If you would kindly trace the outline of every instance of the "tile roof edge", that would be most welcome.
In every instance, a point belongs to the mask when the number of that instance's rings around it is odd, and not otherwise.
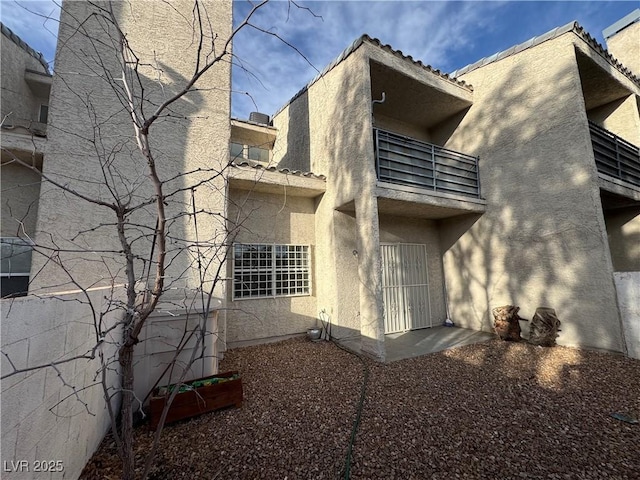
[[[19,47],[21,48],[34,58],[39,61],[45,70],[47,75],[51,75],[48,64],[45,59],[43,54],[40,52],[38,52],[29,45],[8,27],[4,23],[0,22],[0,29],[2,33],[6,37]]]
[[[387,44],[383,44],[379,39],[370,37],[368,34],[363,34],[355,40],[309,82],[302,88],[273,114],[271,118],[275,117],[302,95],[319,80],[328,73],[345,60],[365,42],[390,53],[394,55],[399,56],[404,60],[408,61],[446,80],[471,91],[474,90],[472,86],[464,81],[456,79],[453,75],[448,74],[423,63],[421,60],[414,60],[412,56],[406,55],[401,51],[395,49]]]
[[[535,37],[490,56],[468,65],[451,73],[451,76],[456,77],[470,72],[496,61],[501,60],[522,51],[558,37],[566,33],[572,32],[579,37],[600,54],[613,66],[637,85],[640,86],[640,78],[613,56],[575,20],[562,26],[558,27],[543,34]]]
[[[241,160],[234,160],[229,165],[236,168],[244,167],[253,168],[251,169],[268,171],[285,175],[293,175],[298,177],[311,178],[326,181],[326,175],[316,174],[312,172],[306,172],[299,170],[292,170],[288,168],[284,168],[280,169],[272,165],[266,166],[259,163],[243,159]]]
[[[576,21],[575,24],[574,33],[580,37],[595,50],[601,55],[614,67],[632,81],[636,85],[640,88],[640,76],[637,75],[617,59],[602,45],[581,26]]]

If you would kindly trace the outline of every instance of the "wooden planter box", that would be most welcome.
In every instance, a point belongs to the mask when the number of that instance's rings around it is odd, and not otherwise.
[[[192,390],[178,393],[175,397],[168,411],[165,424],[169,424],[176,421],[196,416],[222,408],[232,406],[241,407],[243,396],[241,377],[219,383],[197,387]],[[155,430],[158,424],[167,399],[169,395],[160,394],[161,388],[166,391],[166,387],[157,387],[150,400],[150,427]],[[231,378],[239,372],[231,371],[189,381],[184,383],[189,385],[195,382],[215,378]]]

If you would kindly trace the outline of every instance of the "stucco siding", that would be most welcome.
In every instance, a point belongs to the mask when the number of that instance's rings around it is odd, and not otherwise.
[[[379,240],[375,192],[375,170],[372,135],[368,53],[368,45],[364,44],[275,116],[273,121],[280,134],[273,152],[281,159],[280,166],[304,168],[327,176],[327,191],[319,201],[316,212],[317,252],[320,260],[317,264],[317,276],[324,280],[317,285],[318,306],[326,311],[335,326],[334,335],[343,337],[361,334],[363,351],[377,358],[384,357],[381,291]],[[353,204],[351,211],[336,212],[347,204]]]
[[[317,272],[318,255],[316,249],[315,220],[315,199],[289,196],[283,190],[282,195],[243,190],[229,189],[230,204],[229,209],[230,227],[237,230],[234,242],[240,243],[293,244],[310,246],[311,262],[311,295],[302,296],[233,300],[233,283],[228,284],[226,338],[227,344],[232,346],[240,342],[265,340],[275,337],[304,333],[306,329],[316,325],[318,314],[316,286],[324,281],[320,272]],[[229,260],[227,268],[228,278],[233,281],[233,262]]]
[[[40,189],[40,175],[16,163],[3,164],[0,177],[1,181],[2,203],[1,218],[1,237],[28,236],[34,236],[36,220],[36,214]]]
[[[103,354],[107,362],[112,361],[116,351],[117,322],[121,319],[121,311],[113,308],[105,298],[120,300],[119,295],[108,289],[100,289],[87,292],[72,292],[44,298],[28,297],[2,301],[2,352],[9,357],[17,369],[34,367],[45,364],[45,367],[2,379],[2,430],[1,449],[3,462],[28,461],[32,468],[34,461],[61,461],[64,473],[34,472],[13,475],[4,470],[3,478],[40,479],[63,478],[77,479],[111,425],[105,403],[102,387],[96,380],[102,368],[99,358],[80,360],[59,364],[56,369],[46,367],[48,362],[90,353]],[[104,381],[111,392],[119,387],[118,365],[116,361],[107,366]],[[99,319],[104,329],[109,332],[101,346],[97,344],[93,320],[93,313],[108,312]],[[4,354],[2,360],[2,375],[8,375],[13,369]],[[115,398],[112,405],[117,412],[118,402]]]
[[[2,94],[1,111],[2,119],[6,118],[5,125],[10,125],[27,127],[33,122],[38,120],[40,104],[48,105],[48,99],[35,94],[24,79],[25,70],[29,69],[39,72],[46,73],[41,63],[27,52],[2,34],[1,60],[2,74],[1,96]]]
[[[92,9],[84,2],[66,2],[62,14],[56,63],[57,74],[52,89],[50,131],[44,167],[45,174],[77,191],[109,203],[114,201],[112,191],[133,206],[153,196],[145,159],[138,150],[131,121],[114,91],[102,78],[101,70],[92,57],[78,58],[76,52],[87,52],[88,39],[75,31],[75,18],[84,19]],[[160,118],[150,130],[150,144],[166,193],[185,189],[167,199],[169,241],[167,283],[176,288],[193,288],[199,284],[199,272],[184,244],[197,239],[202,244],[218,245],[224,240],[225,224],[215,213],[225,213],[224,175],[205,181],[227,164],[230,133],[230,64],[223,61],[210,69],[198,82],[199,89],[186,95],[172,106],[172,115],[182,120]],[[191,26],[192,2],[182,1],[170,3],[135,1],[128,4],[114,2],[115,14],[141,64],[139,71],[148,102],[146,112],[179,91],[193,74],[197,49]],[[42,189],[37,231],[38,243],[48,244],[49,234],[60,248],[75,250],[61,253],[60,257],[76,281],[83,285],[111,283],[124,276],[123,261],[117,252],[122,250],[114,225],[115,215],[109,208],[88,203],[47,183]],[[231,33],[231,1],[209,1],[200,4],[207,10],[218,48]],[[155,214],[152,207],[138,209],[127,218],[133,223],[148,226],[142,232],[146,238],[135,241],[134,252],[144,259],[151,252]],[[32,272],[39,272],[33,283],[34,292],[68,280],[67,275],[49,263],[41,272],[42,260],[34,262]],[[115,63],[117,56],[110,46],[118,43],[105,42],[96,47],[107,68],[116,79],[123,74]],[[92,36],[105,31],[93,18],[85,25]],[[188,213],[202,211],[196,239],[195,223]],[[211,257],[211,252],[202,247],[200,253]],[[109,179],[110,189],[106,188],[104,178]],[[100,141],[92,143],[95,135]]]
[[[640,114],[636,95],[633,94],[626,97],[589,111],[588,118],[604,128],[614,133],[629,142],[640,147]]]
[[[635,74],[640,76],[640,22],[636,22],[625,28],[611,37],[606,41],[608,51]]]
[[[605,212],[605,219],[614,270],[617,272],[640,272],[640,208],[636,207],[629,208]]]
[[[480,171],[483,194],[487,201],[487,212],[479,217],[466,217],[444,222],[444,266],[453,320],[461,326],[489,330],[492,320],[489,309],[504,304],[519,304],[522,316],[530,318],[539,306],[553,307],[564,325],[558,342],[621,351],[622,347],[621,329],[612,276],[613,268],[609,251],[575,54],[576,35],[567,34],[471,72],[461,78],[474,85],[474,104],[448,142],[449,146],[480,156]]]

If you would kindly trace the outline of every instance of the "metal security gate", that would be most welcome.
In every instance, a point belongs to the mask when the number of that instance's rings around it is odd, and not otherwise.
[[[382,266],[382,278],[384,309],[385,333],[393,333],[416,329],[431,327],[430,308],[428,282],[426,244],[381,244]]]

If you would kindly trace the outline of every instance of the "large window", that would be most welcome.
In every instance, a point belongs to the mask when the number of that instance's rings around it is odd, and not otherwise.
[[[310,295],[310,258],[308,245],[249,244],[234,244],[234,284],[233,295],[234,299],[284,296]]]
[[[21,238],[15,237],[0,237],[1,257],[0,272],[1,298],[16,296],[26,295],[28,287],[32,252],[32,245],[27,241]]]

